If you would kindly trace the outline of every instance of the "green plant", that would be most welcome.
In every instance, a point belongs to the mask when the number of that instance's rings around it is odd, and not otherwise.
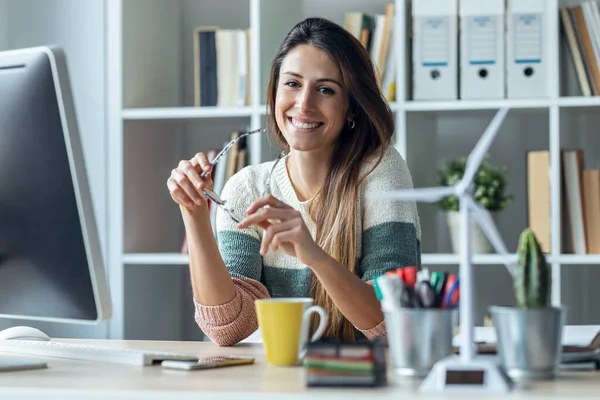
[[[489,162],[489,155],[486,155],[474,177],[473,188],[473,197],[475,201],[483,207],[490,211],[502,211],[514,197],[505,193],[507,182],[508,167],[496,167]],[[466,163],[466,157],[463,157],[449,162],[438,172],[438,184],[442,186],[450,186],[454,185],[461,180],[464,174]],[[455,196],[449,196],[440,201],[439,206],[446,211],[459,211],[459,206],[458,198]]]
[[[526,308],[546,307],[548,305],[551,288],[551,281],[552,277],[550,268],[546,261],[545,256],[533,231],[529,227],[522,232],[520,237],[517,252],[518,260],[513,279],[515,295],[518,306]]]

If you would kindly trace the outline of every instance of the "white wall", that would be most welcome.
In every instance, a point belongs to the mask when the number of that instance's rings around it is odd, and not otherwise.
[[[106,161],[105,94],[105,63],[104,0],[0,0],[0,47],[10,49],[55,44],[62,46],[66,53],[71,82],[92,195],[103,252],[106,259]],[[105,337],[106,323],[99,326],[85,326],[41,323],[30,321],[19,321],[5,320],[0,322],[0,329],[6,326],[26,324],[39,327],[51,336],[76,337]]]
[[[8,27],[7,0],[0,0],[0,51],[6,49],[8,40]]]

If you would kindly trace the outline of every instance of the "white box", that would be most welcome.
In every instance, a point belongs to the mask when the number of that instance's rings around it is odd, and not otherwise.
[[[546,27],[548,23],[546,15],[546,0],[508,0],[507,15],[507,26],[506,47],[507,65],[506,72],[507,98],[544,98],[549,96],[547,77],[547,53],[548,45]]]
[[[505,97],[505,0],[460,0],[459,10],[460,32],[460,79],[459,83],[461,99],[501,99]]]
[[[413,47],[412,70],[413,100],[456,100],[458,96],[458,56],[457,52],[458,20],[458,0],[413,0],[412,5],[413,29]]]

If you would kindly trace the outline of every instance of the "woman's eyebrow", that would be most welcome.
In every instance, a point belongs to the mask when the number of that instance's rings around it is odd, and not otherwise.
[[[315,81],[320,82],[330,82],[342,87],[342,84],[336,80],[332,78],[331,78],[323,77],[325,78],[320,78]],[[295,72],[288,71],[281,73],[284,75],[291,75],[302,79],[303,78],[302,75],[299,74]]]

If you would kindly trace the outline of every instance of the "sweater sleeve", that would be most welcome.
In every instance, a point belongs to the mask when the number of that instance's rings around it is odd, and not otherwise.
[[[269,297],[269,293],[261,283],[251,279],[239,278],[232,278],[235,286],[236,292],[234,298],[227,303],[221,305],[211,306],[202,305],[195,301],[195,319],[198,325],[202,330],[213,342],[219,346],[231,346],[246,338],[258,329],[258,325],[254,308],[254,300]]]
[[[368,281],[390,270],[405,266],[421,266],[421,235],[416,203],[412,201],[408,202],[389,199],[373,199],[365,198],[365,193],[400,190],[413,188],[412,178],[405,161],[395,148],[390,147],[381,162],[365,179],[361,186],[362,222],[361,259],[359,265],[359,275],[363,281]]]
[[[231,346],[248,337],[258,328],[254,302],[257,299],[270,297],[268,290],[261,281],[263,262],[259,251],[260,247],[261,235],[255,226],[244,229],[237,229],[237,223],[226,213],[220,207],[217,211],[217,240],[221,256],[232,278],[235,288],[235,297],[227,303],[214,306],[202,305],[195,301],[195,320],[202,331],[216,344],[220,346]],[[226,202],[227,207],[233,211],[241,219],[244,215],[245,211],[254,199],[258,198],[258,194],[252,187],[253,178],[247,169],[243,169],[231,177],[224,186],[221,196]]]

